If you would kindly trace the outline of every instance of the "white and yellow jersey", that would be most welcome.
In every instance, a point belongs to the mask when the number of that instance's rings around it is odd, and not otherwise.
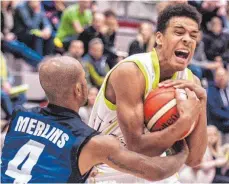
[[[92,111],[89,121],[89,126],[102,133],[106,135],[113,135],[119,139],[121,143],[125,145],[125,141],[117,120],[117,116],[116,105],[111,103],[110,101],[105,98],[105,92],[107,80],[110,75],[118,66],[124,62],[134,62],[138,67],[143,74],[146,82],[145,93],[144,98],[146,98],[149,92],[157,87],[159,82],[160,74],[160,70],[158,58],[154,48],[152,52],[146,53],[136,54],[128,57],[121,62],[116,65],[106,76],[97,97],[94,105]],[[172,77],[172,79],[182,79],[193,80],[193,76],[191,71],[186,68],[185,70],[175,73]],[[103,171],[103,176],[106,169],[104,165],[102,165],[101,168]],[[113,170],[115,172],[119,172],[112,169],[110,167],[109,170]],[[131,180],[129,181],[132,183],[135,181]],[[135,182],[140,182],[138,177],[138,180]]]

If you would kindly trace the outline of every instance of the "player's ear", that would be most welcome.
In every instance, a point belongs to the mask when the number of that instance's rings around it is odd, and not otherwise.
[[[81,96],[82,91],[81,86],[79,82],[77,82],[74,87],[74,95],[77,97]]]
[[[162,45],[163,35],[162,33],[158,31],[157,33],[156,31],[156,35],[155,40],[157,45],[160,46]]]

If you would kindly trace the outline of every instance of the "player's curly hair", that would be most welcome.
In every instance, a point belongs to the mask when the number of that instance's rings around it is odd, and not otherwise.
[[[200,13],[198,12],[196,8],[192,6],[185,3],[180,4],[170,5],[160,12],[158,17],[157,24],[157,31],[163,33],[164,33],[166,29],[170,19],[174,17],[186,17],[190,18],[196,22],[200,29],[201,20],[202,22],[202,17]]]

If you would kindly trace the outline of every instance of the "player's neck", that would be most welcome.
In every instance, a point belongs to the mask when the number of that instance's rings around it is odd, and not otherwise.
[[[53,102],[50,101],[49,103],[59,106],[69,109],[70,109],[78,113],[80,107],[74,103],[72,103],[72,100],[70,104],[68,101],[60,102],[57,101]]]
[[[159,62],[160,70],[160,82],[171,78],[175,72],[170,69],[172,68],[168,65],[168,61],[167,58],[165,58],[163,53],[162,53],[161,49],[155,48],[156,50]]]

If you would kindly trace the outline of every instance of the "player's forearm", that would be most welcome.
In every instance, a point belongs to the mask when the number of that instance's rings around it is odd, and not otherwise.
[[[179,170],[185,162],[187,158],[187,152],[183,151],[175,155],[164,157],[156,157],[151,159],[151,162],[147,162],[150,164],[148,168],[146,168],[146,171],[148,171],[149,175],[152,175],[152,173],[155,173],[156,177],[157,176],[159,177],[156,179],[161,180],[167,178],[179,171]],[[155,168],[152,168],[156,166],[156,170]],[[155,176],[154,178],[156,178]]]
[[[188,154],[188,150],[183,150],[175,155],[166,157],[149,157],[135,153],[136,152],[120,152],[117,154],[112,150],[111,154],[107,157],[105,163],[106,163],[112,167],[122,172],[124,172],[135,175],[142,178],[152,181],[156,181],[164,179],[176,173],[185,162],[187,158]]]
[[[189,119],[182,117],[180,117],[175,124],[172,125],[164,129],[164,130],[146,134],[142,134],[137,140],[139,142],[134,141],[132,145],[128,145],[128,149],[149,156],[158,156],[160,155],[169,148],[177,141],[182,137],[184,132],[186,131],[185,126],[181,126]]]
[[[173,175],[180,170],[180,169],[185,162],[188,156],[189,155],[185,152],[183,151],[175,155],[164,157],[160,157],[156,158],[151,162],[154,163],[155,163],[163,169],[158,171],[160,172],[159,174],[161,175],[160,180],[167,178]]]
[[[206,104],[203,104],[203,108],[202,113],[201,113],[195,129],[194,130],[186,139],[190,150],[189,156],[186,163],[189,166],[193,167],[201,163],[201,161],[206,150],[207,144],[207,127],[206,108]],[[206,103],[205,101],[204,103]]]

